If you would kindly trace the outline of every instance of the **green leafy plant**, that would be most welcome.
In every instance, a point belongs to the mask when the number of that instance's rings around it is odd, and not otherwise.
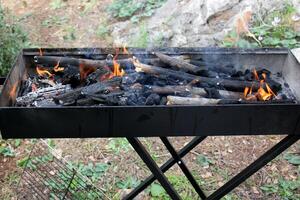
[[[284,159],[287,160],[290,164],[299,165],[300,165],[300,156],[296,154],[288,153],[284,155]]]
[[[282,178],[280,178],[278,182],[278,184],[269,184],[261,186],[260,189],[268,195],[271,194],[275,194],[280,196],[282,200],[283,199],[286,199],[295,200],[300,198],[300,195],[296,193],[295,193],[300,186],[300,179],[294,181],[286,180]]]
[[[116,186],[121,189],[128,189],[133,188],[139,185],[140,183],[141,182],[134,177],[130,176],[131,177],[128,177],[124,180],[120,180],[116,182]]]
[[[155,9],[161,7],[166,0],[145,0],[141,1],[131,0],[114,0],[107,8],[108,12],[112,15],[112,17],[120,19],[126,19],[130,18],[134,22],[138,22],[140,17],[148,17],[152,15],[154,13]]]
[[[204,167],[208,167],[210,164],[214,164],[214,162],[210,159],[205,156],[206,155],[201,154],[197,156],[197,162],[200,166]]]
[[[1,154],[6,157],[14,157],[15,155],[15,154],[11,146],[3,144],[6,146],[0,146],[0,154]]]
[[[0,52],[0,76],[3,76],[7,74],[10,68],[11,67],[16,56],[19,52],[22,47],[24,47],[28,46],[27,39],[27,35],[23,30],[15,18],[9,14],[2,8],[0,3],[0,47],[1,45]]]
[[[122,138],[112,138],[114,139],[110,139],[109,144],[108,142],[107,148],[113,151],[117,154],[121,151],[125,151],[125,152],[129,151],[132,147],[131,146],[126,139]]]
[[[280,47],[295,48],[300,47],[300,33],[295,30],[293,26],[292,16],[296,13],[296,9],[290,4],[286,3],[284,7],[281,9],[276,10],[272,12],[267,12],[261,15],[260,13],[253,15],[252,19],[252,23],[249,22],[249,27],[244,27],[238,24],[236,24],[235,30],[233,30],[227,35],[222,43],[222,46],[229,47],[239,47],[243,48],[260,47]],[[241,28],[245,29],[242,34],[239,33]]]

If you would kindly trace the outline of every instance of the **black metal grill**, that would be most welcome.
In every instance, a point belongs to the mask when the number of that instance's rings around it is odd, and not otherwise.
[[[82,175],[67,163],[66,163],[60,158],[56,157],[54,150],[47,145],[45,141],[40,141],[34,145],[30,153],[29,157],[26,157],[24,163],[24,168],[18,191],[18,199],[55,199],[89,199],[93,200],[98,199],[105,199],[105,194],[92,184],[90,180]]]
[[[136,196],[155,180],[158,180],[172,199],[181,199],[164,174],[170,168],[177,163],[202,199],[220,199],[297,141],[300,136],[300,104],[248,104],[201,106],[117,106],[89,107],[83,106],[30,108],[26,107],[13,107],[16,98],[10,95],[11,91],[18,90],[21,80],[26,77],[27,70],[31,70],[34,60],[34,56],[39,55],[39,49],[23,49],[6,80],[0,98],[0,128],[3,138],[67,138],[106,137],[126,137],[135,150],[154,175],[150,176],[128,195],[125,199],[131,199]],[[269,134],[288,134],[285,138],[208,197],[202,191],[188,170],[181,158],[208,136],[219,135],[267,135]],[[214,48],[174,48],[152,49],[139,49],[129,48],[130,52],[137,57],[151,58],[151,51],[158,51],[168,55],[187,55],[197,57],[207,57],[213,59],[222,59],[234,65],[245,66],[263,66],[274,73],[282,74],[284,81],[289,85],[298,103],[300,99],[300,64],[288,49],[236,49]],[[76,199],[76,194],[85,193],[98,195],[95,199],[103,199],[102,193],[86,182],[76,171],[61,164],[59,160],[53,158],[53,165],[38,165],[39,170],[34,170],[35,159],[31,155],[23,176],[22,183],[26,189],[20,194],[25,194],[24,198],[48,199],[51,194],[63,199]],[[136,137],[153,137],[159,136],[172,156],[165,164],[159,167]],[[67,56],[83,58],[105,59],[108,54],[113,54],[115,50],[111,48],[101,48],[97,49],[43,49],[44,55]],[[177,153],[168,140],[167,136],[198,136]],[[57,183],[64,185],[58,188]],[[63,170],[63,175],[57,172]],[[35,191],[27,194],[26,191]],[[55,185],[51,180],[56,180]]]
[[[6,81],[0,99],[0,127],[3,138],[37,138],[44,137],[51,138],[120,137],[141,137],[166,136],[189,136],[228,135],[293,134],[298,134],[300,130],[300,108],[299,104],[235,105],[197,106],[114,106],[92,107],[82,106],[33,108],[29,107],[11,107],[16,99],[10,97],[10,93],[15,85],[18,87],[28,70],[32,70],[35,55],[39,55],[39,49],[24,49],[19,56]],[[137,49],[129,48],[130,52],[137,57],[149,58],[153,57],[152,51],[159,51],[169,55],[188,55],[194,57],[204,57],[212,59],[222,59],[235,65],[248,67],[253,66],[263,66],[274,73],[281,73],[298,100],[300,96],[300,85],[299,81],[300,73],[300,65],[290,51],[286,49],[238,49],[210,48],[175,48],[151,49]],[[104,48],[100,49],[43,49],[44,55],[69,56],[73,57],[102,59],[116,51],[112,48]],[[55,131],[46,127],[55,120]]]

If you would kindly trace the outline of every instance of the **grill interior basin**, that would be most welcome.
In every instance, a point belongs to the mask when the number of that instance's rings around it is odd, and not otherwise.
[[[239,49],[217,48],[169,48],[149,49],[125,48],[109,48],[51,49],[24,49],[17,58],[15,63],[5,81],[0,98],[0,130],[3,138],[75,138],[98,137],[129,137],[235,135],[299,134],[300,128],[300,108],[299,104],[300,96],[300,63],[288,49]]]

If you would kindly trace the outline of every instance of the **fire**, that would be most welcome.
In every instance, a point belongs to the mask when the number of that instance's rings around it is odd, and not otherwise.
[[[60,63],[60,61],[58,61],[58,62],[54,67],[53,69],[55,73],[56,72],[64,71],[64,67],[59,67]]]
[[[37,72],[39,76],[45,76],[52,77],[53,76],[48,70],[40,68],[38,65],[36,68],[36,72]]]
[[[254,68],[253,72],[254,78],[258,81],[260,82],[260,86],[255,95],[252,95],[252,86],[251,88],[247,87],[245,87],[244,92],[244,98],[247,100],[249,100],[253,98],[253,97],[259,100],[264,101],[270,100],[273,98],[271,97],[276,97],[276,95],[272,90],[268,84],[266,82],[267,75],[264,73],[261,74],[263,78],[261,79],[260,79],[256,70]],[[264,87],[265,85],[265,89]]]
[[[114,68],[113,72],[113,76],[124,76],[125,72],[123,69],[120,69],[120,65],[114,58],[113,62],[113,66]]]
[[[121,68],[119,63],[117,62],[117,58],[119,53],[119,49],[116,49],[116,54],[113,59],[113,73],[112,73],[110,78],[114,77],[115,76],[123,76],[125,75],[125,71]],[[125,47],[123,49],[124,53],[126,51],[128,53]]]
[[[85,80],[87,76],[97,70],[95,69],[97,68],[89,66],[85,66],[85,65],[81,63],[79,66],[80,76],[81,81]]]
[[[11,99],[15,99],[17,94],[16,95],[18,83],[16,82],[12,87],[12,88],[9,93],[9,95]]]

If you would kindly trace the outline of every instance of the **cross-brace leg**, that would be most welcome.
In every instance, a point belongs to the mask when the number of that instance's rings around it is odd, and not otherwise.
[[[170,168],[177,163],[180,167],[185,175],[191,183],[201,198],[204,199],[211,200],[220,199],[231,191],[264,166],[276,157],[281,153],[292,145],[300,139],[300,135],[288,135],[278,143],[266,152],[255,161],[243,170],[230,180],[208,197],[206,197],[189,171],[184,163],[181,158],[185,156],[188,153],[202,141],[207,137],[204,136],[200,137],[196,137],[188,144],[184,147],[177,153],[169,141],[166,137],[161,137],[161,139],[165,145],[172,156],[168,161],[159,168],[155,162],[137,138],[127,138],[127,139],[148,167],[153,174],[145,180],[136,188],[123,199],[132,199],[149,186],[153,182],[157,179],[161,184],[172,199],[179,199],[181,198],[169,182],[164,174]]]
[[[129,193],[123,200],[132,199],[138,195],[141,192],[147,188],[147,187],[157,179],[157,177],[153,174],[147,178],[138,186]],[[181,158],[185,156],[187,154],[201,142],[207,137],[205,136],[198,136],[194,138],[185,146],[178,152],[178,156]],[[171,158],[158,169],[163,173],[167,171],[169,169],[175,164],[176,164],[177,160],[176,161],[173,157]],[[132,138],[127,138],[131,145],[134,145],[130,142],[131,140]],[[133,147],[137,152],[137,149],[133,146]],[[136,141],[137,139],[134,138]],[[146,151],[145,148],[144,151]]]

